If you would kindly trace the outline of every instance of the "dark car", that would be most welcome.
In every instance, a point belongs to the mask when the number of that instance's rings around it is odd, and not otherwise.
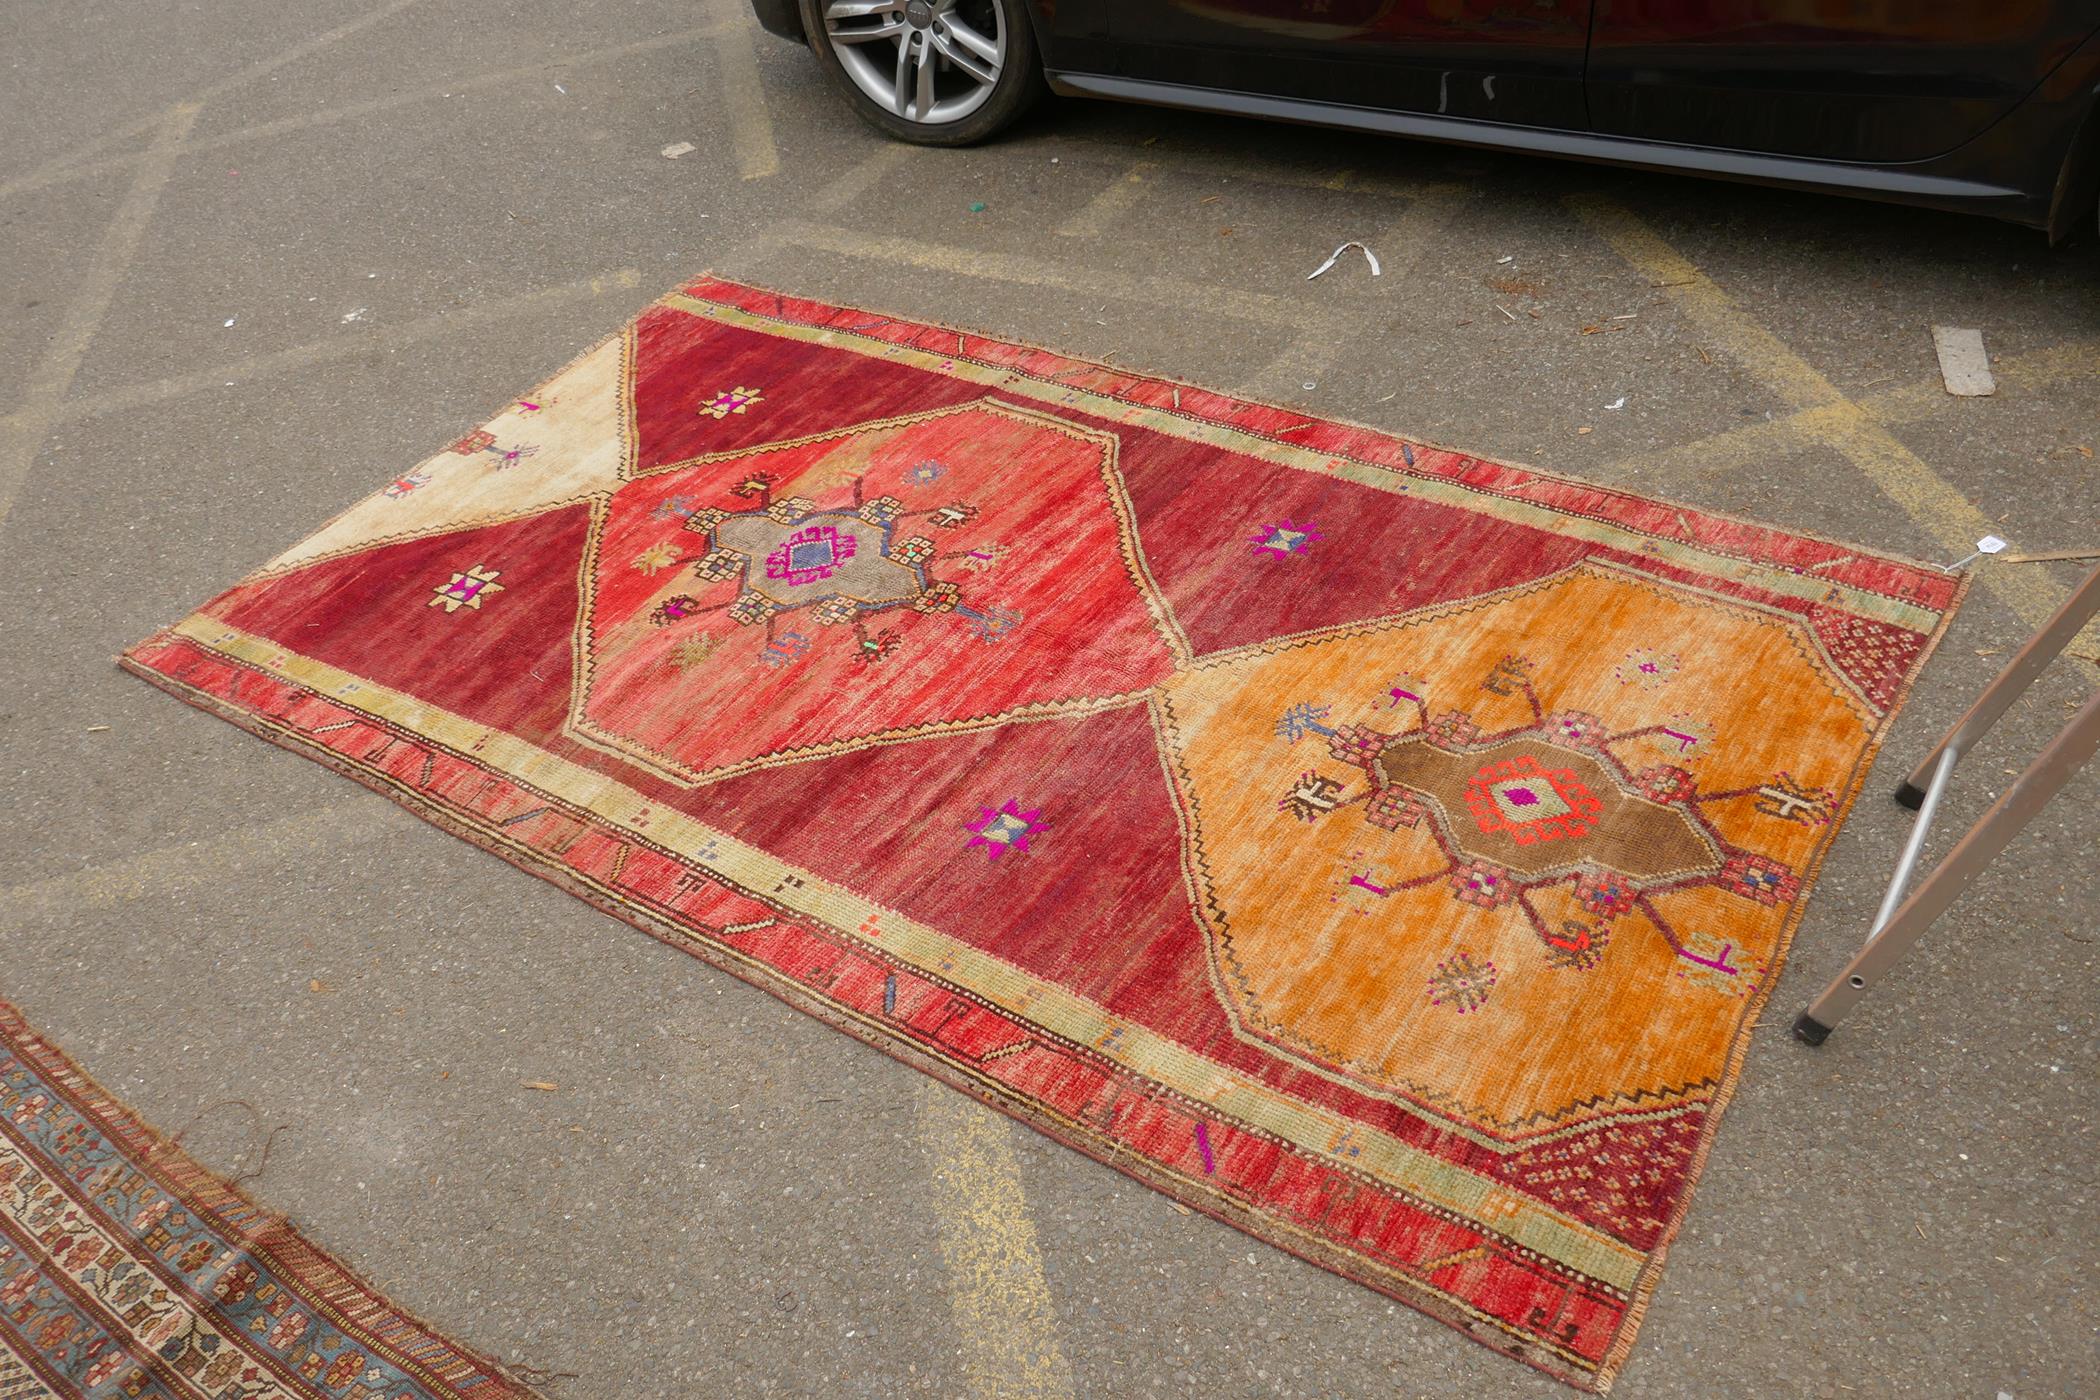
[[[2100,184],[2100,0],[752,0],[765,29],[809,44],[862,117],[899,140],[946,146],[979,141],[1014,121],[1044,90],[1683,171],[1975,212],[2045,229],[2054,240],[2092,217]]]

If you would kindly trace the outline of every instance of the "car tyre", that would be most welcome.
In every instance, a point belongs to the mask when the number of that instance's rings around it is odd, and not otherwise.
[[[952,147],[978,143],[1016,121],[1045,91],[1039,50],[1026,0],[800,0],[804,31],[821,64],[858,116],[889,137],[914,144]]]

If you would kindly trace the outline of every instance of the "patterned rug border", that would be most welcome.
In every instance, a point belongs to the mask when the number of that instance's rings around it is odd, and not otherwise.
[[[1288,437],[1234,419],[1244,411],[1284,417],[1287,431],[1330,426],[1402,451],[1402,461],[1389,461],[1322,446],[1317,451],[1404,476],[1445,480],[1486,496],[1519,501],[1570,516],[1600,518],[1655,539],[1688,542],[1740,560],[1783,571],[1819,573],[1833,561],[1798,570],[1750,544],[1670,535],[1643,529],[1630,518],[1643,506],[1662,507],[1691,521],[1730,527],[1769,545],[1802,540],[1854,556],[1839,562],[1888,565],[1948,580],[1952,588],[1944,609],[1953,614],[1972,574],[1948,574],[1936,563],[1882,548],[1581,478],[1339,416],[1212,389],[1167,375],[1077,358],[1027,342],[962,326],[803,297],[703,270],[676,290],[650,302],[643,311],[674,306],[678,297],[712,301],[788,325],[852,336],[968,360],[1140,407],[1226,428],[1283,448],[1306,449],[1314,439]],[[964,348],[969,341],[981,342],[973,348],[1017,351],[1055,363],[1055,370],[977,359]],[[908,344],[929,331],[959,338],[954,351]],[[1565,502],[1521,494],[1540,481],[1562,489],[1576,499]],[[1091,370],[1123,385],[1122,391],[1072,382],[1070,375]],[[1575,508],[1584,497],[1623,508],[1606,518]],[[1442,469],[1409,459],[1415,447],[1454,459]],[[836,325],[825,318],[848,315],[878,317],[881,327]],[[1914,600],[1866,582],[1851,582],[1849,587],[1907,602]],[[1169,391],[1170,402],[1162,405],[1133,395],[1147,386]],[[724,294],[732,291],[774,301],[770,312]],[[818,309],[815,317],[789,315],[788,304]],[[910,333],[897,339],[873,333],[884,328]],[[1498,480],[1480,480],[1476,472],[1494,474]],[[614,337],[606,336],[592,343],[593,350]]]
[[[339,1332],[378,1353],[436,1394],[483,1400],[540,1400],[539,1395],[498,1361],[456,1341],[411,1310],[394,1302],[367,1278],[312,1242],[287,1216],[262,1206],[248,1193],[207,1168],[104,1087],[64,1050],[35,1028],[13,1002],[0,995],[0,1051],[13,1050],[115,1144],[173,1200],[211,1222],[242,1250],[271,1265],[275,1278]],[[457,1381],[434,1373],[433,1364],[472,1372]]]
[[[673,298],[718,298],[723,305],[801,328],[899,345],[927,335],[956,336],[956,349],[912,348],[965,360],[964,350],[1013,352],[1030,363],[982,361],[993,368],[1230,429],[1286,448],[1305,449],[1405,476],[1448,481],[1469,491],[1610,523],[1660,541],[1688,544],[1765,569],[1820,578],[1869,594],[1940,610],[1940,618],[1874,724],[1835,808],[1830,832],[1801,873],[1809,884],[1819,876],[1839,830],[1863,791],[1885,734],[1965,601],[1974,573],[1943,575],[1937,566],[1879,550],[1471,454],[1332,417],[1217,393],[1170,378],[1115,368],[964,329],[795,297],[706,274],[644,307],[640,314],[673,305]],[[176,639],[165,629],[118,657],[119,665],[186,702],[356,780],[437,826],[664,942],[700,959],[1170,1197],[1302,1259],[1375,1289],[1577,1389],[1606,1392],[1624,1365],[1711,1151],[1714,1135],[1743,1072],[1750,1041],[1808,909],[1804,899],[1791,910],[1774,950],[1771,976],[1753,993],[1731,1042],[1690,1162],[1687,1180],[1655,1245],[1646,1252],[1600,1361],[1560,1355],[1427,1281],[1294,1227],[1275,1205],[1263,1210],[1151,1160],[888,1027],[862,1024],[782,970],[602,890],[557,857],[452,813],[345,754],[159,670],[136,653]],[[1858,575],[1912,570],[1931,583],[1946,579],[1945,599],[1897,593],[1892,582]],[[1281,436],[1274,431],[1325,426],[1356,436],[1357,451]],[[1788,561],[1788,545],[1801,541],[1834,551],[1829,559]],[[1674,512],[1681,534],[1660,533],[1640,518],[1653,509]],[[873,327],[826,324],[824,317],[879,318]],[[1409,444],[1450,457],[1449,462],[1417,461]],[[1072,378],[1087,371],[1119,388],[1087,387]],[[771,313],[742,305],[737,295],[774,301]],[[1381,444],[1407,459],[1388,463],[1370,453]],[[1148,390],[1173,399],[1173,407],[1130,396]],[[1268,431],[1235,415],[1275,416]],[[790,316],[790,304],[815,317]],[[1554,490],[1524,494],[1542,483]]]
[[[1603,1393],[1586,1368],[1556,1365],[1552,1351],[1511,1332],[1423,1279],[1412,1293],[1408,1274],[1294,1228],[1287,1221],[1122,1148],[1119,1143],[1051,1112],[897,1033],[869,1027],[816,996],[783,971],[612,896],[540,850],[507,842],[398,786],[348,756],[323,747],[127,657],[119,665],[150,684],[265,741],[321,765],[396,803],[414,816],[525,873],[544,880],[594,908],[765,993],[1082,1154],[1243,1233],[1433,1318],[1493,1351],[1526,1364],[1578,1390]],[[1138,1083],[1142,1076],[1119,1071],[1119,1077]]]

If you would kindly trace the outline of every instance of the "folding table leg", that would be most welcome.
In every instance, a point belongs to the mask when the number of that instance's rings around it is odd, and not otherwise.
[[[2032,683],[2049,662],[2062,653],[2081,628],[2100,611],[2100,568],[2094,569],[2050,619],[2016,655],[1934,747],[1924,755],[1896,794],[1896,802],[1914,811],[1921,806],[1928,783],[1943,753],[1952,748],[1958,755],[1990,729],[2004,712]]]
[[[1865,947],[1796,1021],[1794,1035],[1810,1044],[1821,1044],[1868,987],[1893,965],[2076,772],[2100,749],[2100,693],[2095,694],[1891,916],[1871,935]]]

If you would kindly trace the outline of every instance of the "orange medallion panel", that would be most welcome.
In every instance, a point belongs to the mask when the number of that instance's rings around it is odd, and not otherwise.
[[[1629,1107],[1706,1097],[1719,1081],[1741,1008],[1773,960],[1811,853],[1850,774],[1820,756],[1856,754],[1870,723],[1865,701],[1831,679],[1799,621],[1614,568],[1583,564],[1547,580],[1449,607],[1207,657],[1162,687],[1161,723],[1184,813],[1187,870],[1198,891],[1219,988],[1240,1029],[1313,1068],[1507,1142]]]

